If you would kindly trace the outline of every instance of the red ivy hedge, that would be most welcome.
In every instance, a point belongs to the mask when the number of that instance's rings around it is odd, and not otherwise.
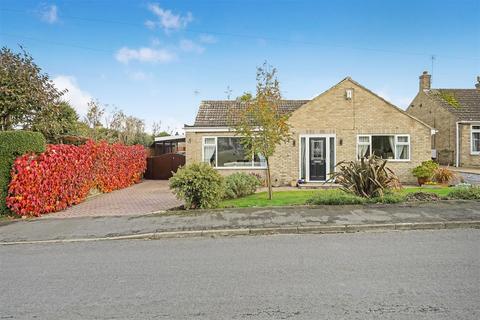
[[[82,202],[86,198],[91,188],[95,187],[104,192],[109,192],[129,186],[140,181],[142,175],[146,168],[146,152],[143,146],[127,146],[119,144],[109,144],[105,142],[95,143],[91,141],[82,146],[64,145],[49,145],[46,151],[38,155],[26,154],[16,159],[12,169],[12,176],[6,201],[8,207],[15,213],[22,216],[27,215],[40,216],[41,214],[63,210],[69,206]]]

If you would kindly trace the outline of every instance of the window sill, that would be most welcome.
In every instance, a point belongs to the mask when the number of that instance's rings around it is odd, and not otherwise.
[[[471,152],[470,155],[477,156],[479,156],[480,154],[480,152]]]
[[[387,159],[386,158],[387,162],[391,162],[396,163],[396,162],[400,163],[411,162],[411,159]]]

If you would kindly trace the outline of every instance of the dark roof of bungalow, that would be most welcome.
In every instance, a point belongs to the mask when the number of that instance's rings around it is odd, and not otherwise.
[[[455,115],[459,121],[480,121],[480,89],[432,89],[425,91],[426,94],[436,101],[442,106]]]
[[[193,127],[228,127],[235,123],[238,118],[236,118],[237,111],[244,109],[248,103],[234,100],[208,100],[201,102]],[[296,110],[301,106],[310,101],[311,100],[279,100],[278,109],[281,114],[289,114]]]

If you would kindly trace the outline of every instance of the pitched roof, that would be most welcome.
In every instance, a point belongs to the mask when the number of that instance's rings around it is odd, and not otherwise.
[[[246,102],[226,100],[208,100],[202,102],[200,106],[193,126],[185,125],[185,127],[228,127],[238,119],[232,118],[232,116],[238,113],[232,111],[238,108],[246,108]],[[369,92],[382,101],[399,112],[419,122],[426,127],[433,129],[433,128],[424,122],[414,117],[373,92],[360,84],[349,77],[347,77],[311,100],[280,100],[280,104],[278,108],[281,113],[285,114],[293,112],[305,104],[319,98],[331,90],[332,90],[344,82],[348,81]]]
[[[458,117],[459,121],[480,121],[480,90],[476,89],[432,89],[425,92],[427,95],[436,101],[443,107]]]
[[[237,114],[234,110],[244,109],[247,103],[233,100],[208,100],[201,102],[193,127],[226,127],[230,125],[232,120],[235,124],[235,114]],[[310,100],[280,100],[278,107],[279,112],[282,114],[287,114],[296,110]]]

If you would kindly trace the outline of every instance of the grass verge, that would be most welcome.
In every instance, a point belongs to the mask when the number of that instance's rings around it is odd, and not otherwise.
[[[408,187],[401,190],[390,193],[381,198],[366,199],[349,194],[338,189],[304,190],[278,191],[274,193],[272,200],[268,200],[267,192],[262,192],[240,198],[225,200],[220,203],[220,207],[226,208],[239,207],[260,207],[283,206],[308,205],[331,205],[354,204],[377,203],[396,203],[403,202],[408,194],[417,192],[434,193],[441,197],[447,197],[455,188],[446,187],[434,188]]]

